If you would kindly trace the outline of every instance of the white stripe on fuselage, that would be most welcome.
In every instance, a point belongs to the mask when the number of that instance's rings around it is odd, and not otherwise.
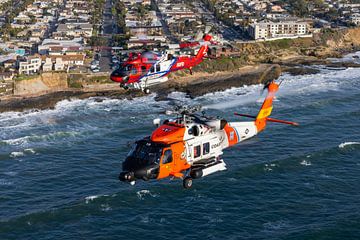
[[[176,61],[176,58],[175,58],[171,60],[161,61],[156,62],[152,67],[156,70],[156,65],[160,64],[160,70],[162,71],[151,73],[147,72],[147,74],[141,77],[140,80],[150,80],[163,77],[169,73],[171,68]]]

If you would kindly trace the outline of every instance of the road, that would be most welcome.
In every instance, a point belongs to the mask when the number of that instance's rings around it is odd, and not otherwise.
[[[208,9],[206,7],[203,3],[199,2],[197,2],[196,5],[196,9],[198,9],[199,13],[206,14],[208,15],[211,21],[210,23],[217,27],[222,35],[223,35],[224,39],[232,41],[237,40],[242,38],[240,33],[231,27],[226,25],[215,17],[213,13]]]
[[[173,43],[177,43],[178,41],[178,40],[171,32],[166,22],[165,21],[161,12],[156,4],[156,2],[154,2],[156,6],[156,14],[158,18],[159,18],[162,25],[163,31],[167,38]]]
[[[107,45],[110,46],[110,42],[112,34],[114,33],[113,30],[113,17],[111,12],[112,4],[113,4],[112,0],[106,0],[103,15],[102,32],[102,36],[108,40],[108,41]],[[106,49],[102,49],[100,53],[101,55],[100,62],[100,66],[101,72],[111,72],[111,60],[110,62],[111,55],[110,50]]]

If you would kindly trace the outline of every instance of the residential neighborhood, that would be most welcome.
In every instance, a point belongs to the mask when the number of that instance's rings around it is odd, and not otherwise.
[[[360,25],[360,4],[355,1],[327,0],[310,1],[276,0],[226,0],[212,1],[148,0],[144,1],[132,0],[22,0],[13,8],[14,0],[0,0],[0,79],[2,90],[0,94],[7,94],[11,92],[11,81],[19,77],[53,71],[74,72],[93,74],[108,74],[119,66],[129,52],[143,50],[167,50],[177,54],[194,54],[194,50],[181,52],[177,46],[178,42],[200,40],[206,28],[217,43],[211,47],[214,57],[236,55],[235,43],[259,41],[269,41],[287,38],[311,37],[313,33],[325,28],[346,28]]]

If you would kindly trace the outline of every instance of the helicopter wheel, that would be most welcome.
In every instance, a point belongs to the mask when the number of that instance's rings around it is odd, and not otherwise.
[[[193,179],[190,177],[186,177],[183,181],[183,187],[187,189],[191,188],[193,183]]]
[[[150,89],[148,88],[146,88],[143,90],[145,94],[149,94],[150,93]]]

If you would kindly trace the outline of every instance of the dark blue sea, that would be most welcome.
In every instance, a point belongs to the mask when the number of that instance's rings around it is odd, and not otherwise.
[[[51,110],[1,113],[0,118],[0,239],[217,239],[360,239],[360,69],[330,70],[319,66],[321,73],[315,75],[297,76],[283,75],[279,93],[275,102],[272,117],[299,122],[299,127],[270,123],[265,131],[249,141],[226,150],[223,157],[229,169],[195,181],[192,190],[183,189],[181,180],[170,180],[138,182],[133,186],[118,181],[121,164],[134,141],[150,134],[153,129],[152,120],[158,116],[159,111],[171,108],[171,101],[156,102],[153,95],[131,100],[93,99],[65,101],[60,102]],[[207,114],[223,117],[230,121],[240,120],[233,112],[256,114],[264,98],[260,94],[262,85],[230,89],[226,91],[209,94],[192,100],[180,92],[169,95],[185,104],[201,104],[208,109]]]

